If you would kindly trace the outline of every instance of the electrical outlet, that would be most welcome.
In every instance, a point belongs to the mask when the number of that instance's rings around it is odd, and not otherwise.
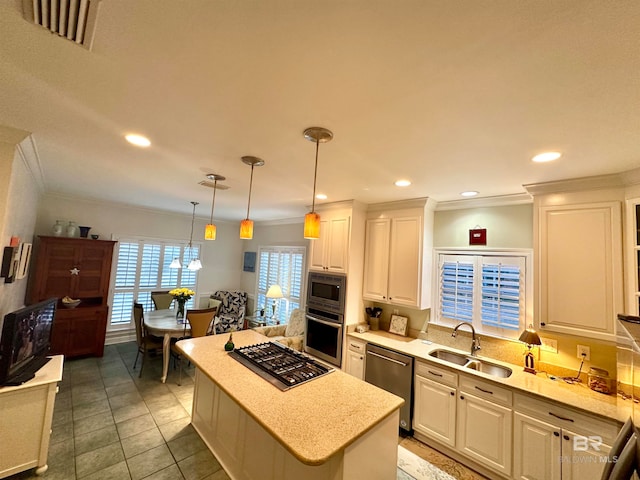
[[[552,353],[558,353],[557,340],[543,337],[540,337],[542,344],[540,347],[540,350]]]
[[[590,347],[588,346],[581,345],[577,345],[577,358],[581,359],[584,358],[584,360],[589,361],[590,359]]]

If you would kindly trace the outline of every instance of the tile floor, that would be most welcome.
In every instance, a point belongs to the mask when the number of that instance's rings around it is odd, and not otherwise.
[[[49,454],[49,468],[43,476],[36,476],[32,470],[11,476],[8,480],[40,479],[47,480],[119,480],[123,479],[172,480],[222,480],[230,479],[190,424],[191,405],[193,394],[193,367],[184,369],[181,386],[177,386],[178,372],[171,369],[165,385],[159,381],[161,374],[161,356],[147,358],[142,378],[138,378],[140,359],[135,372],[132,368],[136,353],[135,341],[123,344],[106,346],[103,358],[72,359],[65,361],[63,377],[56,400]],[[447,457],[411,438],[398,438],[401,444],[421,457],[461,480],[480,480],[484,478]]]

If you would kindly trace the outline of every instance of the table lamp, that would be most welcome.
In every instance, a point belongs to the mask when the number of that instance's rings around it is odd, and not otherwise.
[[[542,343],[539,336],[533,329],[532,325],[530,325],[529,328],[524,330],[518,339],[526,344],[528,349],[525,355],[524,366],[524,371],[529,373],[536,374],[536,371],[534,367],[534,357],[531,350],[534,345],[541,345]]]
[[[276,299],[283,298],[283,293],[280,286],[276,284],[270,286],[266,294],[266,298],[274,299],[272,306],[272,318],[276,317],[275,316],[276,308]],[[266,304],[265,307],[266,310]]]

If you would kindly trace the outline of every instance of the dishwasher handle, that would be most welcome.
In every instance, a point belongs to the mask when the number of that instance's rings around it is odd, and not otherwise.
[[[406,367],[410,364],[403,362],[399,361],[395,359],[370,351],[367,351],[367,354],[370,355],[375,356],[382,359],[398,364],[404,367]]]

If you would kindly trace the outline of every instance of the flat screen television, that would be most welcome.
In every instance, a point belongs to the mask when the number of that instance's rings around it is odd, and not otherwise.
[[[0,340],[0,385],[19,385],[35,376],[35,372],[47,362],[50,348],[51,334],[58,299],[52,298],[45,301],[25,307],[5,315]]]

